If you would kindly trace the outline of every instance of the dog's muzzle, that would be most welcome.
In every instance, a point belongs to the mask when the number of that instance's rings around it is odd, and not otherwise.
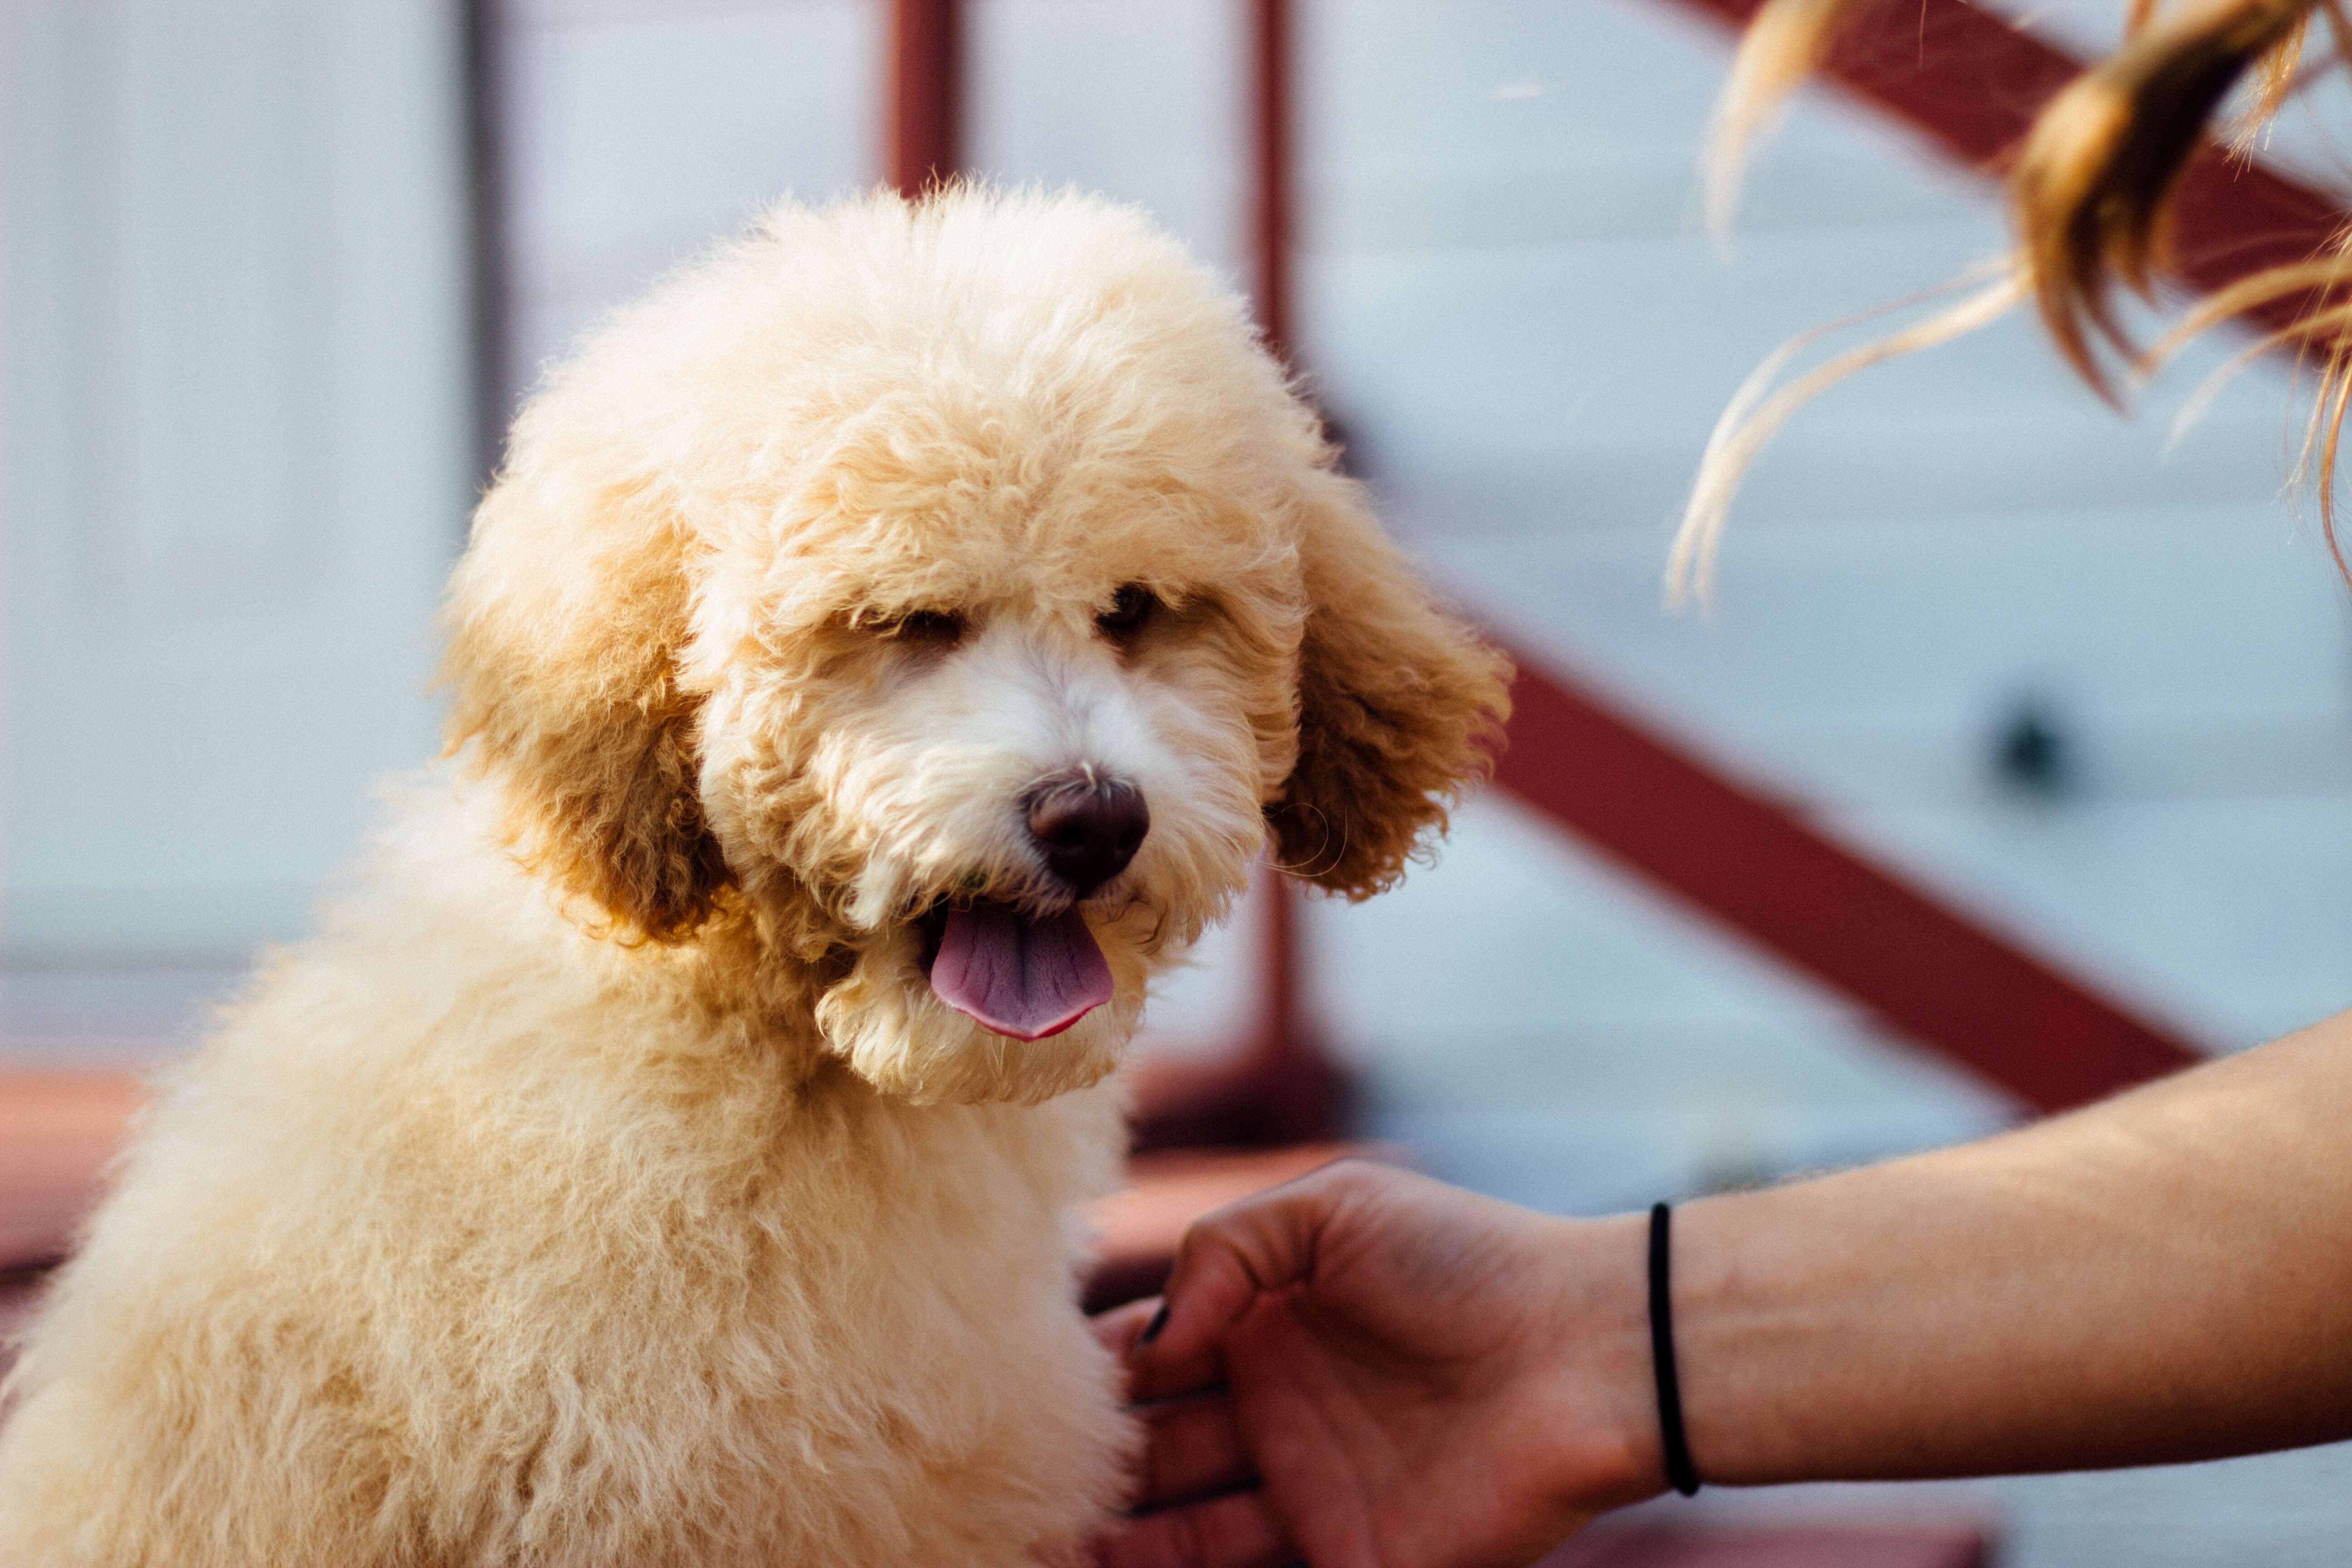
[[[1150,829],[1150,815],[1140,789],[1087,767],[1041,780],[1022,800],[1027,831],[1049,874],[1066,889],[1072,902],[1054,915],[1035,916],[1011,903],[989,900],[943,907],[928,974],[938,999],[997,1033],[1023,1040],[1040,1039],[1065,1030],[1113,996],[1114,976],[1076,902],[1116,878],[1131,863]]]

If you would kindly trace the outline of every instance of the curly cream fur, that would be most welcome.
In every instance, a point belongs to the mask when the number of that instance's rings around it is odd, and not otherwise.
[[[0,1444],[0,1563],[63,1564],[1011,1564],[1069,1560],[1117,1501],[1131,1438],[1108,1366],[1074,1307],[1077,1204],[1113,1180],[1122,1131],[1111,1071],[1156,973],[1228,908],[1275,821],[1300,871],[1353,895],[1384,885],[1480,760],[1504,704],[1501,665],[1414,585],[1230,296],[1133,213],[1080,197],[966,191],[778,212],[611,322],[530,405],[449,595],[454,761],[393,793],[387,830],[314,937],[269,962],[205,1047],[167,1079],[109,1199],[27,1336]],[[1021,833],[1023,791],[1070,767],[1114,769],[1150,797],[1152,827],[1134,862],[1080,906],[1112,966],[1117,996],[1061,1036],[1024,1044],[949,1010],[925,982],[921,917],[943,900],[985,896],[1050,913],[1067,905]],[[1148,587],[1161,607],[1129,642],[1108,640],[1097,620],[1125,584]],[[893,634],[915,613],[958,617],[951,647]]]

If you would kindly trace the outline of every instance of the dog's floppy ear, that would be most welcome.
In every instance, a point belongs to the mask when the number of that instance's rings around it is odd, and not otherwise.
[[[1317,469],[1302,493],[1299,547],[1307,613],[1298,663],[1299,755],[1282,795],[1266,811],[1284,868],[1326,889],[1360,900],[1393,884],[1426,828],[1443,829],[1448,808],[1463,786],[1486,773],[1508,712],[1508,662],[1464,624],[1441,611],[1379,528],[1358,484],[1327,469]]]
[[[481,504],[468,552],[453,576],[445,618],[449,637],[443,677],[453,691],[449,746],[477,745],[478,763],[506,784],[517,850],[572,891],[594,900],[622,933],[664,942],[683,940],[709,917],[728,873],[699,805],[695,700],[677,689],[674,662],[688,630],[684,527],[646,487],[512,468]]]

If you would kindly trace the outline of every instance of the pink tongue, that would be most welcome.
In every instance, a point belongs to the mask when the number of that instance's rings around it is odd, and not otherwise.
[[[1114,981],[1108,963],[1076,908],[1043,921],[1032,921],[1001,906],[950,910],[929,978],[938,998],[995,1032],[1024,1040],[1040,1039],[1066,1029],[1091,1009],[1111,999]]]

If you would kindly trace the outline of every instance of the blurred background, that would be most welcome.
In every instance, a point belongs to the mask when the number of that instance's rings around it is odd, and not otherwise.
[[[1825,89],[1804,95],[1757,163],[1727,243],[1703,229],[1696,167],[1732,33],[1671,0],[1297,0],[1288,45],[1289,345],[1400,534],[1444,592],[1534,660],[1767,806],[2143,1024],[2149,1037],[2232,1050],[2352,1004],[2352,653],[2345,592],[2314,521],[2282,489],[2301,435],[2288,364],[2255,362],[2185,429],[2172,416],[2243,337],[2194,350],[2122,419],[2087,395],[2024,319],[1843,384],[1799,416],[1736,506],[1711,614],[1661,610],[1665,540],[1710,427],[1741,378],[1789,335],[1943,283],[2003,247],[1995,187],[1868,103]],[[609,309],[775,201],[853,195],[889,175],[891,10],[879,0],[0,0],[0,527],[5,527],[0,1067],[49,1071],[146,1066],[186,1046],[261,944],[293,937],[370,825],[373,784],[437,750],[432,614],[505,421],[539,371]],[[2038,1101],[1726,916],[1512,789],[1468,804],[1437,861],[1363,907],[1255,901],[1154,1004],[1154,1059],[1211,1064],[1264,1032],[1270,950],[1292,952],[1288,1047],[1338,1065],[1352,1091],[1347,1126],[1450,1178],[1559,1212],[1599,1212],[1965,1138],[2020,1118]],[[1252,6],[1238,0],[971,0],[963,8],[961,163],[995,180],[1087,186],[1139,203],[1244,289],[1258,285]],[[1947,1487],[1827,1489],[1703,1500],[1717,1512],[1982,1520],[2012,1563],[2332,1563],[2352,1515],[2352,1455],[2330,1449],[2215,1467]],[[2272,164],[2330,190],[2347,166],[2313,113],[2265,150]],[[2078,55],[2110,44],[2117,17],[2076,0],[2026,20]]]

